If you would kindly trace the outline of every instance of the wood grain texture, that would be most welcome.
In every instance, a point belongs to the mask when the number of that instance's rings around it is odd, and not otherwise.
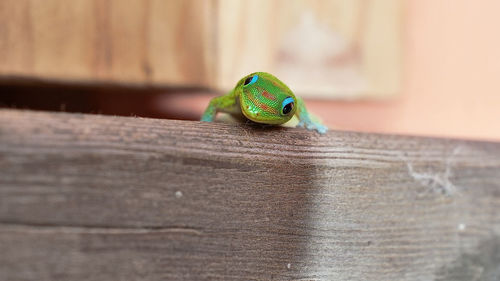
[[[191,85],[208,86],[212,80],[211,58],[213,47],[211,32],[212,1],[180,0],[131,0],[126,2],[115,0],[76,0],[72,1],[50,0],[43,1],[31,0],[1,0],[0,8],[0,77],[21,76],[64,81],[77,81],[148,85]]]
[[[384,97],[395,94],[399,90],[401,50],[400,36],[402,5],[398,0],[375,1],[371,0],[314,0],[256,0],[252,1],[234,0],[128,0],[125,5],[121,0],[44,0],[2,0],[0,4],[0,79],[17,76],[66,81],[76,81],[165,86],[202,86],[224,91],[230,90],[241,77],[255,71],[266,71],[274,73],[289,84],[299,94],[332,98]]]
[[[403,1],[393,0],[380,1],[366,0],[272,0],[239,1],[229,0],[219,0],[217,9],[222,16],[216,17],[220,55],[218,59],[217,69],[218,87],[230,90],[242,76],[255,71],[267,71],[275,74],[300,95],[342,99],[365,98],[384,98],[395,95],[400,89],[402,25],[404,6]]]
[[[498,280],[500,235],[500,144],[494,143],[354,133],[333,131],[323,136],[299,129],[279,128],[264,128],[256,126],[72,114],[0,110],[0,270],[0,280],[370,280]]]

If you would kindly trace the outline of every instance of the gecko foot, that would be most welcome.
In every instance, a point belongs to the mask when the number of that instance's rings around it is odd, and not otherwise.
[[[300,127],[305,128],[309,130],[315,130],[319,133],[321,134],[325,134],[328,129],[329,128],[319,123],[311,121],[312,120],[301,120],[297,125],[296,127]]]

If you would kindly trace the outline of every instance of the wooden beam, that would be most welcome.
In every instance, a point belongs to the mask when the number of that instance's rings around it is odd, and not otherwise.
[[[70,2],[62,0],[47,0],[43,1],[29,0],[2,0],[0,6],[0,79],[21,77],[63,82],[94,83],[106,83],[122,85],[184,86],[211,86],[214,79],[212,64],[214,39],[212,29],[214,1],[178,0],[163,1],[159,0],[130,0],[124,5],[120,0],[102,0],[98,1],[76,0]]]
[[[400,92],[401,68],[401,34],[404,6],[400,0],[373,1],[355,0],[320,0],[316,1],[264,0],[243,1],[227,0],[128,0],[125,6],[121,0],[71,0],[1,0],[0,8],[0,81],[31,79],[60,83],[97,83],[127,86],[191,86],[206,87],[225,92],[231,90],[242,77],[256,71],[270,71],[284,81],[300,96],[320,96],[324,98],[387,98]]]
[[[74,114],[0,110],[0,280],[270,280],[498,280],[500,235],[500,144],[496,143],[331,131],[326,136],[299,129],[281,128],[264,128],[256,126]]]

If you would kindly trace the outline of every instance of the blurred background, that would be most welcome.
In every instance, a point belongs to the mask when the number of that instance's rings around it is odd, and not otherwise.
[[[308,108],[333,129],[491,140],[500,140],[500,16],[500,0],[438,0],[227,0],[0,0],[0,106],[12,108],[198,120],[210,98],[230,90],[241,77],[255,71],[270,71],[287,84],[296,94],[305,98]]]

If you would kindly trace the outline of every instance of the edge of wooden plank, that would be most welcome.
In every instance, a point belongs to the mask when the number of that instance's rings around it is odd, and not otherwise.
[[[88,279],[135,278],[153,280],[169,278],[246,280],[250,279],[339,280],[453,280],[483,276],[494,278],[499,261],[494,250],[500,247],[500,217],[496,211],[500,206],[500,143],[331,131],[326,136],[299,129],[261,127],[213,123],[10,110],[0,110],[0,251],[0,278],[12,280],[66,278],[76,280]]]

